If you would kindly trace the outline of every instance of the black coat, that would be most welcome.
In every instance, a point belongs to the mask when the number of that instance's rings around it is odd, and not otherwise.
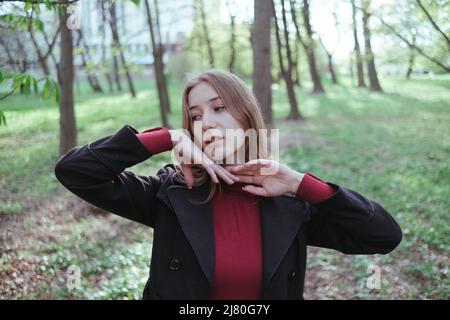
[[[172,163],[162,167],[155,176],[139,176],[125,169],[144,161],[152,155],[136,136],[137,130],[126,124],[115,134],[73,149],[60,158],[55,168],[56,177],[66,188],[89,203],[118,215],[154,228],[154,236],[149,279],[143,293],[143,299],[209,299],[215,265],[215,251],[211,201],[205,204],[192,204],[188,199],[205,199],[208,191],[207,184],[189,189],[173,177],[174,169]],[[356,192],[329,182],[338,192],[318,205],[312,205],[290,195],[263,198],[260,205],[263,246],[263,299],[302,299],[306,263],[307,245],[334,249],[347,254],[385,254],[391,252],[400,242],[403,236],[400,227],[390,214],[377,202],[369,200]]]

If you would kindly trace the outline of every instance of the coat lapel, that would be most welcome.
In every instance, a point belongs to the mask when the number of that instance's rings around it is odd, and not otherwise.
[[[188,199],[200,201],[206,198],[209,192],[207,183],[189,190],[185,185],[175,185],[172,179],[167,179],[160,188],[157,196],[174,211],[183,231],[191,245],[211,288],[215,266],[215,243],[211,201],[203,204],[194,204]],[[260,205],[263,246],[263,281],[264,287],[268,286],[277,268],[296,236],[306,216],[305,203],[293,197],[289,196],[277,196],[279,197],[263,198]]]
[[[190,203],[189,199],[197,201],[204,200],[207,196],[208,192],[207,187],[207,183],[203,185],[190,190],[185,186],[170,186],[167,190],[168,197],[180,223],[182,229],[193,249],[201,267],[211,287],[212,287],[213,275],[215,267],[215,248],[214,233],[212,211],[212,205],[211,201],[203,204]]]
[[[267,288],[275,272],[299,231],[302,224],[306,217],[305,203],[291,196],[276,196],[278,197],[265,198],[262,200],[260,208],[261,212],[262,236],[263,240],[263,257],[264,261],[263,276],[263,283],[265,288]]]

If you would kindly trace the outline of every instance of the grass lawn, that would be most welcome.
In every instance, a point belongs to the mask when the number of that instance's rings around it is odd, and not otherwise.
[[[309,171],[326,180],[343,185],[379,202],[399,221],[404,232],[404,238],[399,248],[389,255],[348,256],[326,249],[310,248],[305,293],[305,299],[450,298],[450,284],[448,270],[449,243],[450,155],[450,77],[406,79],[383,79],[384,93],[373,93],[347,85],[328,86],[326,95],[309,95],[309,88],[300,88],[297,93],[301,111],[308,120],[304,122],[283,121],[288,112],[287,96],[283,87],[274,87],[274,112],[283,143],[280,161],[299,171]],[[151,230],[127,220],[103,213],[78,200],[59,184],[53,174],[53,167],[58,158],[58,107],[54,102],[44,101],[34,96],[13,95],[0,103],[0,110],[5,111],[8,126],[0,128],[0,251],[0,298],[50,298],[139,299],[147,276],[151,246]],[[94,94],[83,84],[77,94],[76,106],[79,145],[116,132],[127,123],[140,130],[159,125],[158,99],[154,83],[137,82],[138,98],[131,99],[128,93]],[[131,169],[136,173],[152,175],[162,166],[170,161],[170,153],[162,153]],[[172,126],[178,128],[181,122],[180,104],[182,84],[170,84],[170,95],[173,109],[170,119]],[[381,288],[370,290],[365,285],[373,266],[381,273]]]

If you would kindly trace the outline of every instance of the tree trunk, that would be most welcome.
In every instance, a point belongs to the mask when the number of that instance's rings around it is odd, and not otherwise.
[[[363,13],[363,27],[365,43],[365,53],[368,73],[369,81],[369,87],[371,91],[383,92],[379,81],[376,69],[374,55],[372,51],[371,44],[371,35],[369,27],[369,16],[368,11],[369,1],[364,0],[365,6]]]
[[[88,81],[93,91],[103,93],[103,90],[95,74],[90,71],[88,67],[88,62],[91,58],[90,57],[89,48],[85,42],[84,42],[82,30],[78,28],[78,35],[77,48],[79,48],[82,61],[82,65],[86,73]]]
[[[201,25],[202,25],[204,40],[207,46],[209,66],[213,69],[215,65],[215,61],[212,46],[211,40],[209,34],[208,28],[206,22],[206,16],[204,8],[204,1],[202,0],[197,0],[197,9],[200,10]]]
[[[295,48],[296,48],[295,69],[295,81],[296,85],[301,86],[299,70],[298,69],[298,65],[300,64],[300,60],[299,56],[300,54],[298,48],[298,42],[301,44],[305,51],[306,53],[307,49],[307,46],[301,35],[297,19],[296,10],[295,0],[290,0],[290,4],[291,18],[296,31],[296,38],[297,42]]]
[[[303,119],[303,118],[298,109],[298,107],[294,89],[294,85],[290,76],[286,70],[284,66],[282,52],[282,45],[280,37],[280,31],[278,25],[277,16],[274,1],[272,0],[273,13],[275,26],[275,31],[278,51],[278,55],[281,73],[285,81],[290,105],[290,112],[286,119],[289,120],[299,120]]]
[[[167,90],[166,81],[164,74],[161,44],[156,42],[155,35],[155,31],[153,25],[153,19],[151,11],[148,0],[144,1],[147,17],[147,21],[149,28],[151,39],[152,48],[154,61],[154,72],[156,79],[158,94],[160,102],[160,109],[162,125],[163,127],[170,128],[169,122],[167,116],[168,110],[170,109],[169,104],[169,98]]]
[[[265,123],[268,128],[273,128],[272,98],[271,87],[272,82],[271,67],[271,36],[272,0],[259,0],[254,2],[254,28],[252,34],[253,68],[253,92],[259,104]]]
[[[99,6],[98,8],[101,14],[102,20],[102,22],[100,26],[99,25],[101,36],[102,41],[101,48],[101,68],[106,79],[108,84],[109,92],[112,93],[114,89],[113,86],[113,80],[108,70],[109,69],[106,57],[106,47],[105,43],[106,33],[105,26],[107,22],[107,17],[106,19],[104,0],[99,0],[98,2]]]
[[[120,39],[117,27],[117,23],[116,4],[115,2],[111,2],[110,7],[110,24],[113,42],[113,46],[115,51],[116,56],[118,51],[122,66],[124,68],[130,92],[133,98],[136,98],[136,93],[131,75],[129,71],[128,65],[125,58],[122,46],[121,45]],[[118,61],[115,61],[116,66]]]
[[[293,72],[294,68],[291,51],[290,44],[289,34],[288,30],[288,26],[286,16],[285,4],[285,0],[281,0],[282,8],[282,13],[283,29],[285,45],[286,49],[287,63],[287,68],[286,72],[292,83],[294,83],[293,78]]]
[[[295,51],[294,49],[293,62],[293,81],[295,85],[301,87],[300,77],[299,72],[299,64],[300,60],[299,57],[300,55],[298,42],[296,41],[295,41],[294,45]]]
[[[66,23],[69,18],[69,15],[64,7],[61,11],[59,19],[61,33],[60,56],[60,61],[58,67],[58,80],[61,92],[59,104],[60,118],[60,138],[59,151],[61,156],[71,149],[76,146],[77,138],[76,124],[74,107],[73,92],[74,71],[73,60],[73,45],[72,32],[67,28]]]
[[[230,59],[228,64],[228,68],[229,72],[233,73],[234,71],[236,56],[236,46],[235,48],[236,40],[236,29],[235,16],[232,12],[230,6],[229,0],[227,0],[226,3],[229,13],[231,23],[230,24],[231,31],[230,44]]]
[[[33,16],[34,10],[32,9],[30,14],[28,27],[28,31],[30,35],[31,41],[36,51],[37,59],[38,57],[38,62],[42,69],[43,73],[46,77],[50,75],[49,67],[48,66],[47,59],[43,54],[35,37],[33,25]]]
[[[315,48],[314,41],[312,35],[313,35],[312,28],[310,22],[310,15],[309,4],[308,0],[303,0],[303,8],[302,10],[304,23],[308,38],[307,41],[307,46],[306,51],[308,59],[308,63],[312,81],[313,81],[313,94],[322,93],[325,91],[322,85],[319,74],[317,70],[315,54]]]
[[[356,14],[356,8],[354,0],[351,0],[352,6],[352,19],[354,43],[354,47],[357,76],[357,86],[360,87],[366,87],[365,81],[364,78],[364,72],[361,52],[360,50],[360,46],[358,38]]]
[[[327,49],[321,38],[319,38],[320,43],[326,55],[327,55],[328,63],[327,67],[330,74],[331,78],[333,84],[338,84],[338,82],[336,74],[334,69],[333,56],[331,52],[327,50]]]
[[[160,19],[158,0],[154,0],[155,15],[156,27],[156,33],[158,36],[157,41],[155,38],[155,43],[159,45],[158,59],[158,66],[159,64],[158,70],[161,70],[159,77],[159,85],[162,89],[160,90],[164,97],[163,98],[164,101],[163,106],[166,111],[166,113],[170,113],[171,111],[170,101],[167,87],[167,83],[165,75],[165,67],[163,57],[164,57],[165,47],[162,40],[161,34]]]

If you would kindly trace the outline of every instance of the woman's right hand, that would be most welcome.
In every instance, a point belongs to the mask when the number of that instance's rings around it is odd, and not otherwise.
[[[221,165],[217,164],[211,159],[181,130],[168,130],[170,134],[173,145],[173,149],[177,158],[180,163],[186,184],[189,189],[193,187],[194,181],[192,170],[192,165],[201,165],[211,177],[212,181],[215,183],[219,183],[218,177],[222,178],[227,184],[232,184],[240,179],[222,167]]]

